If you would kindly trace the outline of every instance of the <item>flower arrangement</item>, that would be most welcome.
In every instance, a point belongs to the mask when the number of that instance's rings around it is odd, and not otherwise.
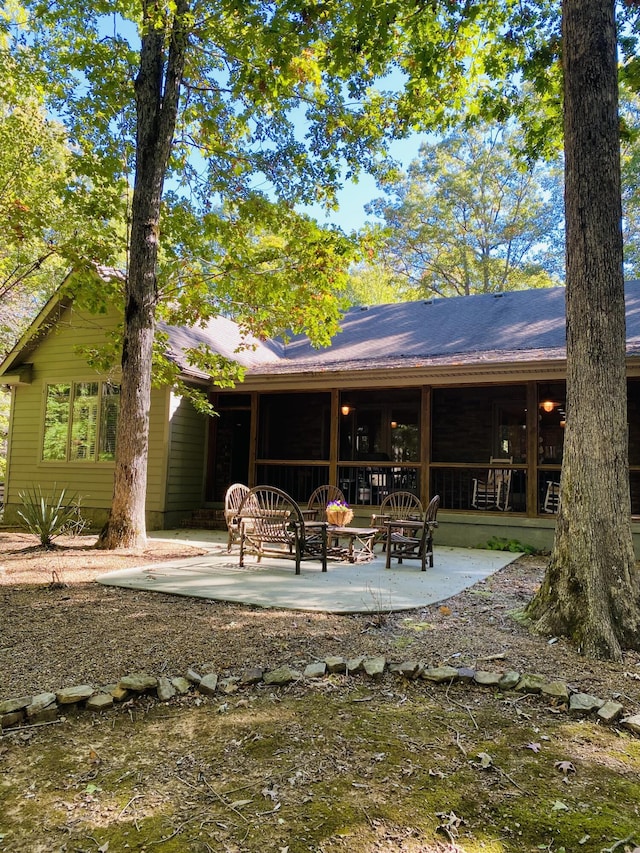
[[[326,509],[326,517],[329,524],[337,526],[344,526],[350,523],[353,518],[353,511],[346,502],[337,500],[328,502]]]

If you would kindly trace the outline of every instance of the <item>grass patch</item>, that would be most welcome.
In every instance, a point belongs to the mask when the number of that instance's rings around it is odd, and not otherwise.
[[[5,735],[0,746],[0,846],[17,853],[67,849],[89,850],[236,851],[248,853],[279,850],[366,853],[376,850],[411,852],[452,849],[466,853],[519,853],[538,850],[596,853],[628,837],[640,845],[640,743],[629,734],[552,713],[539,697],[508,704],[490,691],[469,691],[459,684],[440,691],[421,682],[387,682],[353,690],[347,678],[307,690],[297,687],[284,694],[266,690],[229,701],[176,700],[175,705],[133,705],[101,718],[81,715],[58,726]],[[557,762],[570,762],[574,770],[561,772]]]

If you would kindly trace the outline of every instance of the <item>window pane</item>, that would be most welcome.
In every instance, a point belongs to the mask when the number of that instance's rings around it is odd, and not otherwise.
[[[102,383],[102,399],[99,454],[99,461],[111,461],[115,459],[116,437],[116,432],[119,413],[120,399],[120,386],[109,383]]]
[[[78,461],[86,460],[90,461],[95,459],[98,404],[98,382],[83,382],[74,384],[71,451],[70,456],[71,460]]]
[[[66,460],[66,455],[70,405],[70,384],[65,384],[47,385],[43,449],[42,459],[47,460]]]

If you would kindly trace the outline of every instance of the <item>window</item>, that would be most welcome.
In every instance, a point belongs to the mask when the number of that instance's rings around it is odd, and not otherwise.
[[[42,457],[46,461],[112,461],[115,457],[115,447],[116,429],[119,412],[120,388],[112,383],[94,381],[88,382],[51,384],[47,386]]]

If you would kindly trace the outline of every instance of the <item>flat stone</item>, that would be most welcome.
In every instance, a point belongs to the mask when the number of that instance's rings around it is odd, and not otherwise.
[[[345,659],[340,656],[329,656],[324,659],[328,673],[342,673],[346,672],[347,664]]]
[[[540,693],[555,700],[566,702],[569,700],[569,690],[567,684],[561,681],[554,681],[552,682],[545,682],[541,687]]]
[[[43,711],[56,703],[56,697],[54,693],[47,692],[33,696],[30,704],[25,709],[26,714],[29,719],[32,719]]]
[[[85,706],[88,710],[99,711],[113,707],[114,701],[114,697],[109,693],[100,692],[95,694],[88,699]]]
[[[263,680],[265,684],[274,685],[284,685],[302,678],[302,673],[287,666],[284,666],[263,674]]]
[[[240,683],[244,685],[251,685],[256,684],[262,681],[264,672],[260,667],[252,667],[243,672],[240,678]]]
[[[383,655],[371,658],[366,658],[363,663],[364,670],[367,675],[373,678],[379,678],[383,675],[386,664],[386,659]]]
[[[56,699],[59,704],[70,704],[86,700],[95,692],[95,688],[91,685],[84,684],[62,689],[56,692]]]
[[[325,661],[316,661],[318,662],[311,663],[306,666],[303,674],[304,678],[313,679],[322,678],[326,674],[327,668]]]
[[[458,669],[450,666],[441,666],[439,667],[424,668],[421,674],[421,678],[436,683],[443,683],[458,679]]]
[[[502,676],[500,673],[491,671],[484,671],[480,670],[475,672],[474,680],[478,685],[492,687],[498,687],[500,683]]]
[[[393,665],[390,670],[409,680],[413,680],[419,676],[423,668],[421,663],[417,661],[405,661],[398,664]]]
[[[197,672],[193,669],[189,668],[186,673],[186,679],[190,682],[197,685],[201,682],[202,676]]]
[[[157,689],[157,695],[160,702],[168,701],[176,695],[176,689],[169,678],[163,676],[158,678]]]
[[[605,722],[609,723],[614,722],[621,716],[624,709],[622,704],[613,700],[607,700],[597,712],[597,716]]]
[[[0,715],[10,714],[16,711],[22,710],[32,703],[32,696],[25,696],[19,698],[4,700],[0,703]]]
[[[471,668],[466,667],[462,667],[457,669],[458,680],[464,683],[469,683],[475,680],[475,670]]]
[[[144,673],[133,673],[122,677],[118,683],[119,687],[139,693],[157,688],[158,679],[154,676]]]
[[[22,723],[24,719],[24,710],[17,710],[0,716],[0,730],[6,728]]]
[[[119,685],[115,685],[107,691],[112,697],[114,701],[119,703],[124,701],[130,696],[130,691],[126,688],[122,687]]]
[[[503,674],[499,681],[498,685],[501,690],[510,690],[514,689],[521,679],[521,675],[518,671],[509,670]]]
[[[637,734],[640,734],[640,714],[628,716],[623,718],[620,723],[622,726],[632,731]]]
[[[218,685],[218,675],[215,673],[208,673],[207,675],[203,676],[198,685],[198,690],[206,695],[212,695],[216,692]]]
[[[576,713],[587,713],[598,710],[605,704],[603,700],[590,694],[580,693],[575,693],[571,695],[569,702],[569,711]]]
[[[517,692],[540,694],[543,686],[546,682],[546,678],[544,676],[537,674],[523,674],[514,689]]]
[[[364,667],[364,656],[358,656],[347,660],[346,668],[347,674],[355,674],[363,671]]]
[[[179,676],[171,679],[171,682],[177,693],[181,694],[185,694],[189,692],[192,683],[185,678]]]
[[[50,722],[58,718],[58,706],[54,704],[39,711],[31,715],[29,719],[31,723],[35,723]]]

